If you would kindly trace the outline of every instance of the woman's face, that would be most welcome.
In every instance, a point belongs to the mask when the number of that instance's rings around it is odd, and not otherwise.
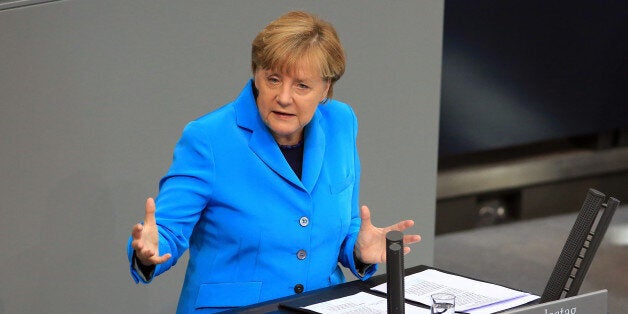
[[[311,120],[319,103],[325,99],[329,88],[329,82],[323,80],[319,73],[311,67],[302,66],[292,73],[283,73],[270,70],[260,69],[256,70],[254,77],[255,86],[258,90],[257,105],[261,118],[270,130],[277,143],[281,145],[297,145],[302,138],[303,129]]]

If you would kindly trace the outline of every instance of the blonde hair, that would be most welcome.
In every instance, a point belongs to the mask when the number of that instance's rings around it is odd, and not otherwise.
[[[258,69],[273,70],[289,73],[297,70],[300,65],[311,65],[318,69],[321,75],[322,79],[330,83],[327,99],[331,98],[333,94],[333,85],[344,74],[346,61],[345,53],[335,29],[331,24],[319,18],[315,15],[301,11],[293,11],[283,15],[266,26],[256,37],[252,43],[252,70],[254,74]]]

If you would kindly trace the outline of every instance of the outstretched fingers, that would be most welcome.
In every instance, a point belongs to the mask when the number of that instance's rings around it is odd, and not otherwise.
[[[403,243],[405,244],[409,244],[416,243],[421,241],[421,236],[416,234],[412,234],[414,235],[404,235],[403,239]]]
[[[172,254],[168,253],[161,256],[159,256],[153,255],[149,260],[154,264],[161,264],[165,262],[170,259],[171,255]]]
[[[132,239],[131,246],[135,251],[137,256],[142,263],[146,265],[153,264],[160,264],[165,262],[170,259],[172,255],[168,253],[161,256],[159,256],[159,238],[158,229],[155,216],[155,202],[153,198],[148,198],[146,201],[144,222],[134,225],[132,231]]]
[[[413,220],[405,220],[397,223],[388,227],[389,231],[395,230],[404,232],[403,231],[415,225]]]
[[[133,239],[131,243],[132,248],[136,250],[142,250],[144,245],[143,246],[142,238],[143,224],[139,223],[135,225],[134,226],[132,230],[132,239]]]
[[[137,224],[133,226],[132,232],[132,236],[134,240],[139,239],[141,239],[143,229],[144,229],[143,225],[141,223],[137,223]]]

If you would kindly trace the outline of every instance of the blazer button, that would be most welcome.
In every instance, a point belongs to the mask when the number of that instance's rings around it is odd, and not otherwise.
[[[297,258],[300,260],[302,260],[306,258],[307,256],[307,252],[304,250],[302,249],[297,252]]]
[[[298,294],[302,293],[304,289],[304,286],[301,284],[296,284],[294,287],[294,292]]]
[[[306,216],[300,218],[299,222],[302,227],[306,227],[309,223],[309,221],[308,217],[304,217]]]

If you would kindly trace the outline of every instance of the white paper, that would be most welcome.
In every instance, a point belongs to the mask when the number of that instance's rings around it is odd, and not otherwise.
[[[387,300],[388,299],[364,292],[359,292],[359,293],[352,295],[315,304],[303,307],[304,308],[316,312],[325,314],[326,313],[356,314],[360,313],[378,313],[387,314]],[[430,314],[430,310],[408,304],[405,304],[405,312],[412,314]]]
[[[525,296],[511,300],[497,303],[478,308],[471,310],[469,310],[465,313],[472,314],[490,314],[502,311],[516,307],[533,301],[539,298],[538,296],[530,294]]]
[[[501,310],[524,304],[539,297],[537,296],[532,296],[528,293],[523,292],[488,283],[454,275],[447,274],[433,269],[429,269],[405,277],[405,299],[416,301],[429,306],[431,302],[430,296],[435,293],[440,292],[450,293],[456,295],[456,301],[455,310],[469,312],[473,310],[484,310],[484,307],[494,304],[494,312],[499,311],[498,307],[504,307]],[[386,282],[373,288],[376,291],[386,292]],[[521,300],[517,299],[530,296],[531,300],[518,304]]]

